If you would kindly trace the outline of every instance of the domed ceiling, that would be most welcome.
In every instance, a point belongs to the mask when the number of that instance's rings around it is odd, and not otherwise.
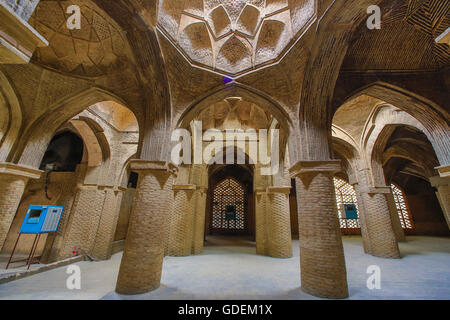
[[[189,60],[201,66],[231,74],[237,74],[266,64],[276,60],[283,52],[285,48],[293,42],[314,15],[315,11],[315,0],[162,0],[159,7],[158,20],[158,29],[175,45],[185,53]]]
[[[91,77],[104,75],[125,63],[129,50],[127,46],[126,37],[118,26],[108,15],[89,0],[62,1],[58,0],[41,0],[32,16],[28,22],[34,28],[50,42],[48,47],[37,48],[33,57],[34,61],[55,69],[77,75]],[[80,6],[81,12],[81,29],[68,30],[66,22],[70,15],[66,13],[67,7],[73,4]]]

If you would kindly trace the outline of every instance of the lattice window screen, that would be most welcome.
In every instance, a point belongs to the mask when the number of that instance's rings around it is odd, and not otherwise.
[[[245,191],[243,186],[235,180],[231,178],[227,178],[216,185],[213,194],[212,228],[213,229],[220,229],[241,231],[245,229]],[[227,221],[226,222],[225,215],[226,206],[234,206],[236,213],[236,219]]]
[[[359,219],[347,219],[345,213],[344,204],[354,204],[358,211],[358,218],[359,216],[359,211],[355,191],[352,185],[349,184],[345,181],[339,178],[334,177],[334,181],[337,207],[340,225],[342,229],[360,229],[360,223]]]
[[[404,195],[402,190],[397,186],[391,183],[391,187],[394,198],[398,213],[401,224],[403,229],[413,229],[413,225],[410,213],[406,203]]]

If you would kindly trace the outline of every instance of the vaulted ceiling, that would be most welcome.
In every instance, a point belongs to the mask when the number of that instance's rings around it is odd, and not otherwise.
[[[288,45],[292,44],[297,37],[315,14],[315,0],[309,0],[192,0],[188,1],[172,0],[162,0],[159,7],[158,26],[164,35],[193,63],[210,69],[231,74],[236,74],[277,60],[284,51]]]

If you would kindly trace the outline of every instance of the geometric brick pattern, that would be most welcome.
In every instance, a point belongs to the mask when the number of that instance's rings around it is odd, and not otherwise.
[[[246,207],[246,195],[243,187],[237,180],[230,178],[228,178],[218,183],[214,188],[213,197],[212,227],[212,233],[216,230],[220,231],[223,230],[227,230],[231,232],[234,230],[244,230],[246,227],[245,223]],[[236,220],[225,220],[225,210],[227,206],[232,206],[235,208]]]

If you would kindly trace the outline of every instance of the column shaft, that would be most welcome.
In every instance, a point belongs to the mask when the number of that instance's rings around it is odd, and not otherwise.
[[[108,188],[104,190],[105,194],[105,198],[98,229],[96,234],[94,246],[91,254],[97,259],[106,260],[111,257],[113,243],[120,211],[120,207],[123,194],[123,190]]]
[[[136,294],[148,292],[159,287],[161,278],[166,237],[165,233],[170,205],[169,200],[172,192],[172,174],[166,170],[164,163],[136,160],[131,163],[131,170],[139,172],[139,178],[134,207],[130,218],[130,222],[116,287],[116,292],[123,294]]]
[[[442,211],[447,222],[449,228],[450,230],[450,174],[446,173],[448,175],[432,177],[431,176],[430,181],[432,185],[436,190],[436,195],[441,206]]]
[[[303,291],[316,296],[330,298],[344,298],[348,296],[346,269],[340,228],[338,219],[333,180],[334,173],[340,170],[340,161],[302,161],[291,167],[291,173],[296,177],[298,201],[299,231],[300,257],[301,285]]]
[[[406,241],[405,234],[401,224],[394,198],[392,192],[389,193],[385,195],[387,200],[391,219],[391,222],[395,236],[398,242],[401,242]]]
[[[281,258],[288,258],[292,257],[292,244],[290,220],[289,197],[290,187],[272,187],[268,189],[268,194],[267,198],[268,202],[268,211],[266,215],[267,227],[269,232],[267,233],[268,237],[268,255],[272,257]]]
[[[194,193],[197,186],[191,185],[173,185],[174,195],[174,201],[172,211],[170,215],[169,222],[168,255],[171,256],[186,256],[190,255],[192,251],[194,230]]]

